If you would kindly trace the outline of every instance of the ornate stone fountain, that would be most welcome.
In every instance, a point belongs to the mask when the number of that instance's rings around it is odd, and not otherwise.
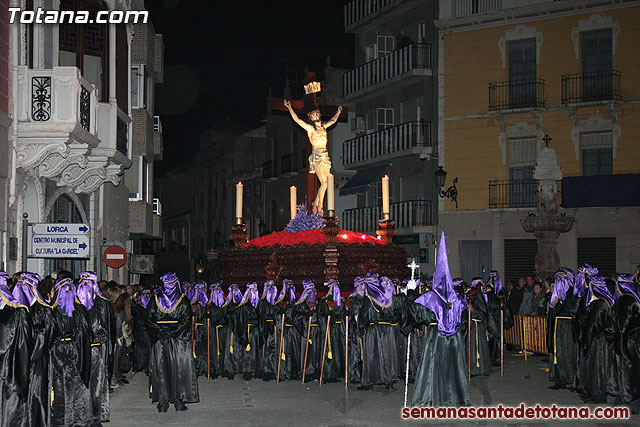
[[[533,176],[537,183],[537,210],[521,220],[521,224],[525,232],[533,233],[537,239],[538,247],[535,262],[537,278],[552,278],[560,266],[560,260],[557,249],[557,242],[560,234],[570,231],[576,218],[566,216],[560,212],[557,200],[558,192],[557,181],[562,179],[562,171],[558,164],[557,155],[553,148],[548,147],[548,137],[546,137],[547,146],[540,150]]]

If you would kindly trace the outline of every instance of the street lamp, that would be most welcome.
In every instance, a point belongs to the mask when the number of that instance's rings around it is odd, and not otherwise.
[[[198,275],[198,280],[199,280],[201,276],[204,272],[205,268],[200,264],[199,263],[196,267],[196,272]]]
[[[458,191],[456,185],[458,178],[454,178],[450,187],[445,190],[443,189],[445,184],[447,172],[443,168],[442,166],[439,166],[437,170],[434,173],[436,184],[438,188],[438,193],[440,197],[444,198],[448,198],[452,200],[456,205],[456,209],[458,208],[458,204],[457,199]]]

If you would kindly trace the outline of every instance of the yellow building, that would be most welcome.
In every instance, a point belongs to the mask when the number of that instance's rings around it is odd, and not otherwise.
[[[441,0],[438,26],[439,33],[438,157],[448,174],[445,188],[457,177],[458,207],[450,200],[440,199],[438,221],[447,234],[452,272],[466,277],[487,275],[490,269],[498,269],[508,280],[533,273],[537,244],[534,236],[523,231],[520,220],[536,209],[536,181],[532,179],[538,151],[547,143],[556,151],[563,174],[559,198],[563,213],[576,218],[573,229],[559,237],[558,248],[561,264],[574,268],[585,262],[600,265],[601,273],[634,272],[640,257],[640,1],[551,0]]]

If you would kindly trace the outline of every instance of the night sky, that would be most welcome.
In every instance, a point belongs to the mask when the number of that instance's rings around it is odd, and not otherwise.
[[[305,65],[312,71],[321,72],[330,54],[333,67],[351,68],[353,64],[353,36],[343,32],[343,0],[251,0],[247,1],[225,0],[147,0],[146,5],[157,33],[163,34],[165,46],[165,72],[164,83],[156,86],[155,114],[161,116],[164,141],[164,161],[156,163],[158,175],[187,163],[194,157],[199,144],[199,134],[219,121],[230,118],[251,128],[259,126],[265,115],[265,98],[271,85],[274,95],[280,95],[287,74],[295,90],[301,87],[293,82],[301,80]]]

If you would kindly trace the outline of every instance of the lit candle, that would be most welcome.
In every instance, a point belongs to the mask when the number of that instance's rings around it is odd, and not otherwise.
[[[333,174],[329,174],[327,181],[327,208],[329,216],[333,216],[333,212],[335,209],[334,198],[335,187],[334,180],[334,176]]]
[[[236,220],[240,222],[242,217],[243,197],[243,184],[239,181],[236,185]]]
[[[382,179],[382,207],[383,219],[387,220],[390,219],[390,210],[389,187],[389,178],[386,174]]]
[[[296,194],[297,189],[296,186],[291,186],[290,189],[290,216],[292,220],[296,215],[297,211],[297,192]]]

